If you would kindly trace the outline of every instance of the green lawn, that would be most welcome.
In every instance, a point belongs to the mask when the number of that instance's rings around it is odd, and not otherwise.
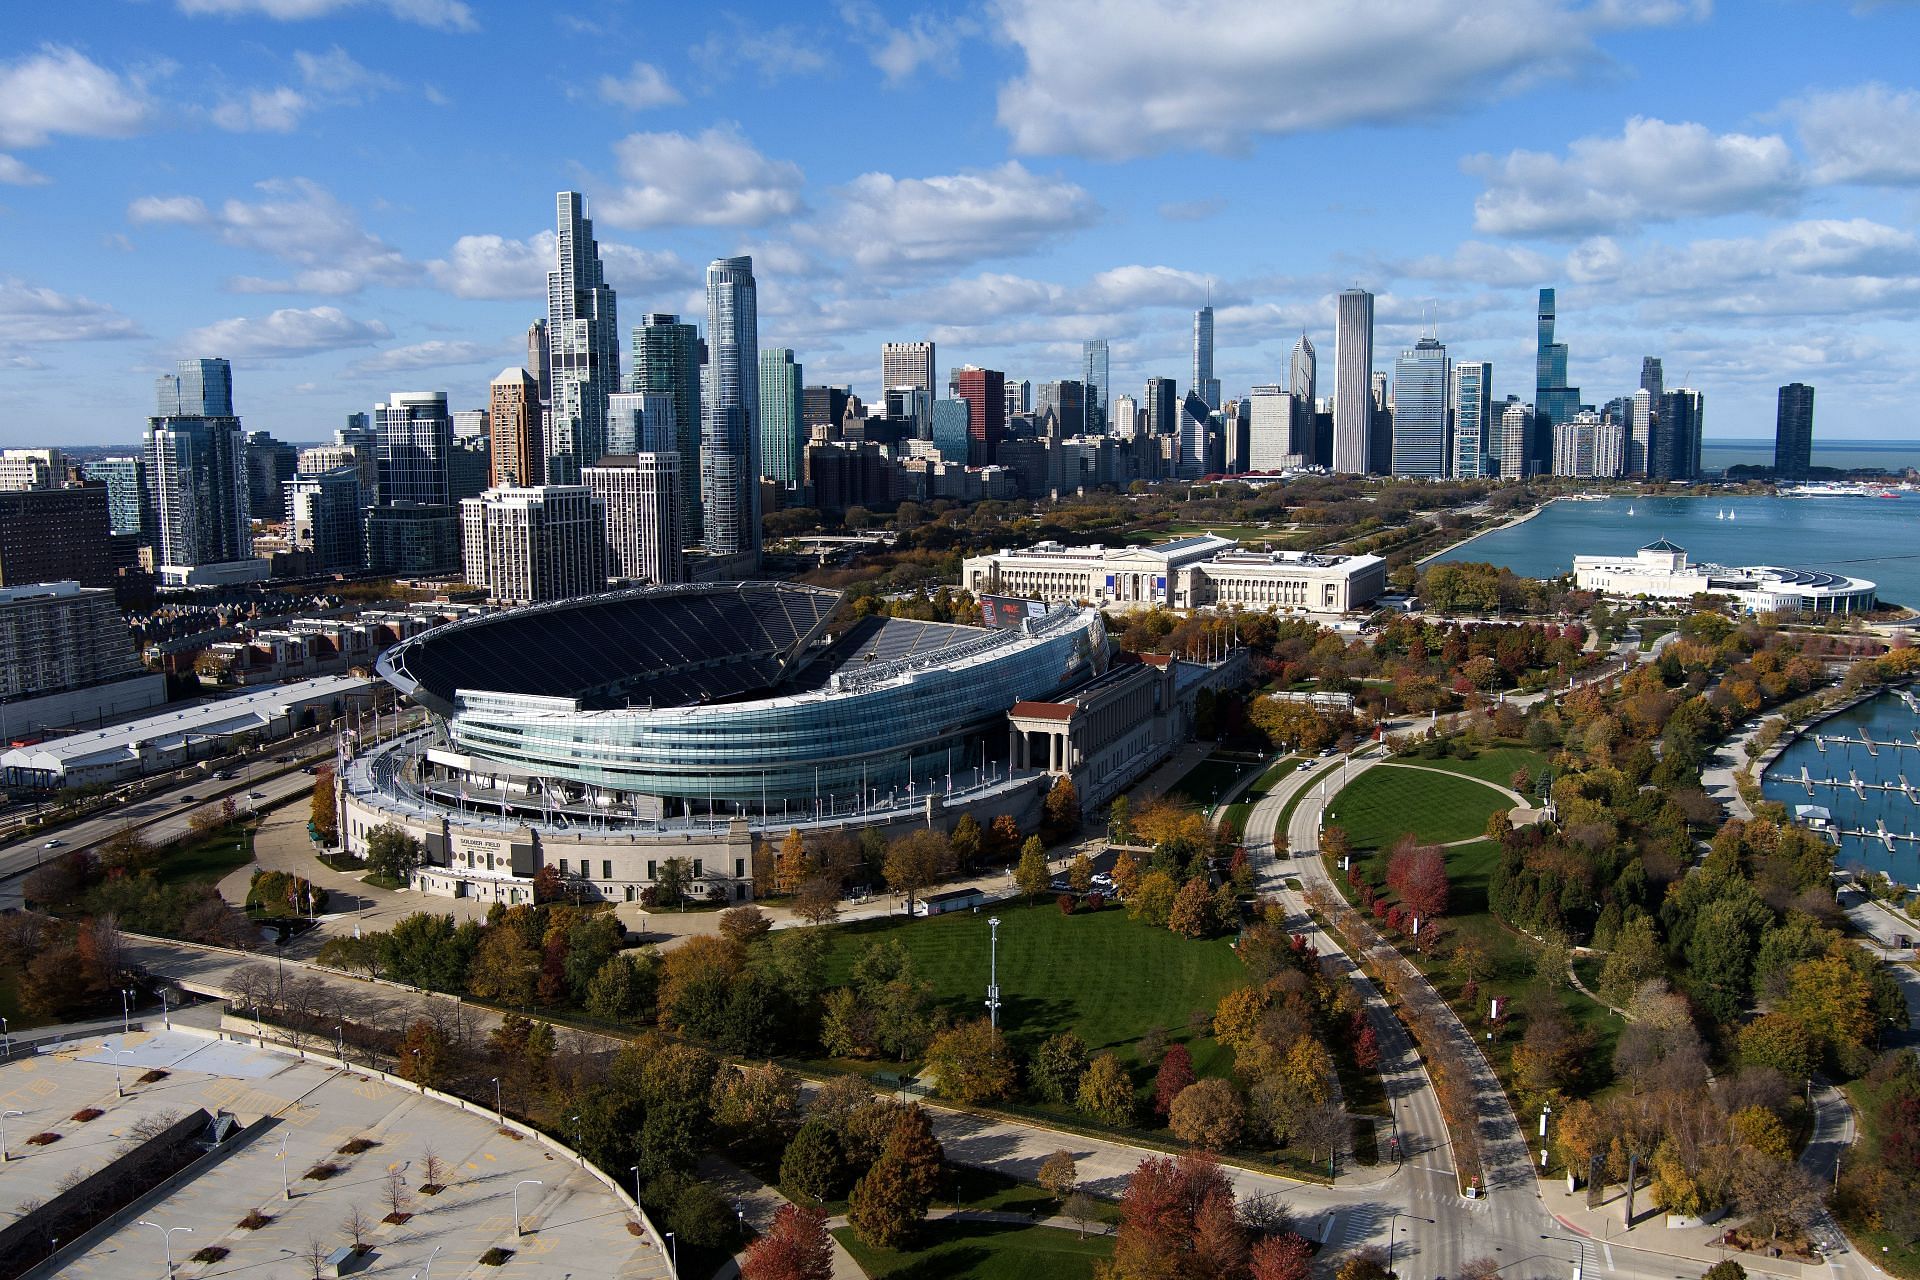
[[[1237,783],[1260,769],[1265,761],[1256,757],[1220,754],[1214,754],[1199,763],[1166,792],[1167,799],[1178,801],[1183,800],[1199,806],[1206,806],[1216,801]]]
[[[1095,1053],[1111,1048],[1138,1071],[1136,1043],[1150,1027],[1161,1026],[1173,1040],[1187,1041],[1199,1075],[1227,1075],[1232,1056],[1209,1037],[1188,1038],[1187,1018],[1195,1009],[1210,1012],[1227,992],[1244,981],[1244,971],[1226,939],[1195,941],[1129,919],[1120,907],[1065,918],[1048,899],[1036,905],[1002,904],[994,910],[1000,919],[998,973],[1002,994],[1001,1024],[1023,1058],[1048,1036],[1070,1029],[1078,1033]],[[989,915],[984,911],[910,920],[900,917],[835,926],[826,971],[829,984],[845,983],[857,954],[881,937],[899,937],[911,951],[919,976],[933,983],[937,997],[956,1018],[980,1017],[989,977]]]
[[[1526,747],[1504,746],[1482,749],[1471,760],[1450,756],[1431,759],[1407,757],[1406,762],[1457,773],[1491,782],[1503,787],[1509,786],[1512,774],[1523,767],[1536,777],[1549,761],[1545,753]]]
[[[253,860],[250,830],[239,825],[218,830],[203,838],[164,853],[155,866],[154,875],[162,884],[216,883],[234,870],[249,865]]]
[[[1387,848],[1409,831],[1424,843],[1444,843],[1476,837],[1483,833],[1493,812],[1511,807],[1511,800],[1502,793],[1471,779],[1420,769],[1380,765],[1359,776],[1335,796],[1325,823],[1344,827],[1357,850]]]
[[[1113,1238],[1091,1234],[1084,1239],[1072,1230],[987,1222],[933,1222],[923,1227],[921,1247],[908,1251],[873,1249],[863,1244],[849,1227],[832,1232],[871,1280],[946,1280],[965,1276],[978,1280],[1024,1280],[1041,1275],[1053,1280],[1091,1279],[1099,1262],[1112,1256]]]
[[[1302,763],[1301,758],[1290,756],[1275,763],[1250,787],[1242,794],[1241,798],[1228,806],[1221,817],[1220,828],[1236,839],[1244,838],[1246,822],[1254,805],[1269,794],[1280,781]]]

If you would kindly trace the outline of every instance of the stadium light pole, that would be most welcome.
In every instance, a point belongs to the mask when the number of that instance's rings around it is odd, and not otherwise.
[[[1001,1003],[999,986],[997,982],[997,931],[1001,922],[998,916],[989,918],[990,932],[990,982],[986,1004],[989,1010],[991,1025],[997,1030]]]

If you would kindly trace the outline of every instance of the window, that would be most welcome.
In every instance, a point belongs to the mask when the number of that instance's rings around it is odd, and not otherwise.
[[[568,872],[567,858],[560,858],[558,864],[558,868],[560,875],[565,876]]]
[[[703,872],[702,865],[702,859],[696,858],[692,860],[692,876],[697,879],[702,876]]]
[[[657,879],[656,860],[648,860],[646,863],[646,875],[649,880],[653,880]]]
[[[602,878],[608,880],[612,880],[611,859],[603,859],[603,864]]]
[[[744,877],[745,873],[745,860],[737,858],[734,861],[734,873],[735,878]]]

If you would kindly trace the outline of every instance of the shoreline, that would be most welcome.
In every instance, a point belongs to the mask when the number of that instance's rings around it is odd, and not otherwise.
[[[1536,507],[1505,521],[1474,532],[1459,540],[1422,557],[1414,562],[1417,569],[1478,539],[1524,523],[1533,519],[1545,511],[1555,502],[1563,500],[1562,494],[1549,497]]]

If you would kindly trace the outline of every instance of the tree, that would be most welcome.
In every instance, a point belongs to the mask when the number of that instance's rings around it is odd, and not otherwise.
[[[1228,1081],[1210,1077],[1190,1085],[1175,1098],[1169,1110],[1169,1126],[1174,1135],[1183,1141],[1214,1151],[1225,1150],[1238,1140],[1244,1127],[1247,1112],[1238,1092]]]
[[[542,958],[518,928],[503,925],[488,929],[473,959],[468,975],[468,993],[477,998],[522,1007],[532,1004]]]
[[[1712,1266],[1704,1273],[1702,1280],[1745,1280],[1747,1272],[1738,1262],[1731,1259],[1723,1259]]]
[[[1121,795],[1114,799],[1109,808],[1109,837],[1117,844],[1127,844],[1131,835],[1130,818],[1130,803],[1127,796]]]
[[[1288,1232],[1281,1235],[1268,1237],[1254,1243],[1250,1252],[1250,1280],[1308,1280],[1312,1249],[1308,1241],[1294,1233]]]
[[[1131,1080],[1116,1054],[1105,1052],[1094,1057],[1081,1077],[1076,1096],[1076,1105],[1080,1111],[1106,1124],[1119,1126],[1131,1123],[1135,1106],[1135,1091]]]
[[[1067,839],[1078,829],[1081,818],[1080,805],[1076,790],[1070,776],[1063,773],[1051,787],[1043,805],[1043,826],[1054,842]]]
[[[1030,902],[1049,889],[1051,878],[1045,849],[1038,835],[1028,838],[1022,847],[1014,878],[1017,886]]]
[[[410,1215],[411,1192],[403,1169],[397,1166],[387,1171],[382,1184],[382,1197],[389,1210],[385,1220],[391,1223],[401,1223]]]
[[[1145,1280],[1149,1277],[1176,1277],[1183,1280],[1244,1275],[1248,1262],[1246,1234],[1235,1218],[1232,1189],[1218,1165],[1209,1157],[1190,1155],[1177,1158],[1149,1157],[1130,1176],[1120,1203],[1120,1217],[1111,1272],[1115,1280]]]
[[[799,1084],[796,1075],[770,1062],[759,1065],[747,1065],[738,1069],[723,1068],[714,1086],[712,1102],[713,1119],[721,1126],[746,1134],[767,1137],[780,1131],[796,1109],[799,1097]]]
[[[1343,1260],[1335,1272],[1335,1280],[1392,1280],[1394,1273],[1387,1268],[1385,1252],[1376,1246],[1364,1246],[1356,1249]]]
[[[772,919],[756,905],[748,904],[722,911],[718,925],[722,935],[744,946],[768,934],[772,928]]]
[[[396,1072],[409,1082],[428,1087],[438,1087],[447,1068],[450,1048],[446,1034],[437,1023],[425,1016],[413,1020],[408,1026],[397,1054]]]
[[[1078,1183],[1077,1163],[1072,1153],[1064,1150],[1057,1150],[1045,1159],[1037,1172],[1036,1179],[1041,1187],[1047,1190],[1057,1202],[1064,1202],[1076,1190]]]
[[[900,1158],[884,1152],[856,1184],[849,1200],[848,1222],[864,1243],[875,1248],[897,1248],[910,1240],[916,1226],[924,1217],[928,1204],[912,1187]]]
[[[1203,938],[1214,931],[1216,920],[1213,895],[1205,878],[1195,877],[1188,880],[1175,895],[1168,914],[1167,925],[1171,931],[1193,939]]]
[[[423,858],[424,846],[396,824],[386,823],[376,828],[369,835],[367,841],[367,867],[373,875],[404,883]]]
[[[1179,889],[1172,878],[1164,872],[1158,870],[1149,872],[1140,878],[1135,890],[1128,897],[1128,916],[1156,928],[1168,926]]]
[[[1196,1079],[1188,1049],[1183,1044],[1174,1044],[1167,1051],[1161,1062],[1156,1076],[1154,1110],[1156,1114],[1165,1117],[1169,1115],[1174,1101],[1185,1089],[1194,1084]]]
[[[1664,976],[1667,969],[1666,957],[1655,932],[1653,919],[1642,914],[1635,914],[1622,925],[1603,964],[1599,982],[1599,993],[1612,1007],[1624,1009],[1643,982]]]
[[[310,822],[315,833],[324,844],[331,845],[338,843],[335,772],[330,764],[316,767],[310,801]]]
[[[1097,1203],[1094,1198],[1083,1191],[1076,1190],[1067,1196],[1062,1206],[1062,1211],[1076,1226],[1082,1239],[1085,1238],[1088,1226],[1096,1217],[1098,1210]]]
[[[369,1238],[373,1232],[375,1224],[357,1204],[350,1207],[340,1224],[340,1230],[348,1239],[353,1253],[357,1256],[366,1253]]]
[[[1091,891],[1093,879],[1095,873],[1092,861],[1084,852],[1074,858],[1069,866],[1068,875],[1069,882],[1075,892],[1084,895]]]
[[[790,828],[781,845],[775,860],[775,892],[783,894],[794,893],[806,879],[811,870],[804,842],[797,828]]]
[[[1412,914],[1423,920],[1430,920],[1445,914],[1448,905],[1449,883],[1443,852],[1439,846],[1418,844],[1409,834],[1400,841],[1389,856],[1386,880]]]
[[[768,1232],[747,1246],[741,1265],[743,1280],[831,1280],[833,1272],[833,1247],[826,1228],[826,1215],[820,1211],[787,1204],[777,1210]]]
[[[949,1029],[935,1036],[927,1052],[927,1064],[936,1074],[938,1091],[942,1097],[970,1104],[1005,1098],[1013,1091],[1016,1075],[1012,1054],[1004,1036],[988,1019],[981,1018]]]
[[[792,1197],[817,1203],[838,1198],[845,1191],[846,1163],[840,1139],[832,1123],[816,1116],[803,1123],[788,1144],[780,1165],[779,1176],[781,1188]]]
[[[1057,1104],[1069,1104],[1075,1099],[1081,1077],[1088,1067],[1088,1051],[1084,1041],[1075,1033],[1068,1031],[1049,1037],[1037,1050],[1029,1067],[1029,1078],[1035,1092],[1046,1101]]]
[[[1802,1022],[1790,1014],[1774,1012],[1762,1015],[1740,1030],[1739,1042],[1742,1059],[1749,1064],[1774,1068],[1790,1079],[1802,1079],[1811,1074],[1818,1061],[1818,1047]]]
[[[948,874],[952,868],[952,852],[948,841],[937,831],[923,828],[893,841],[887,847],[882,872],[892,890],[906,894],[910,913],[919,891]]]
[[[1019,825],[1012,815],[1003,813],[994,818],[987,829],[986,847],[990,857],[1003,858],[1010,856],[1019,848],[1021,841]]]
[[[1337,861],[1351,855],[1353,848],[1352,841],[1343,826],[1329,825],[1322,830],[1320,838],[1320,849],[1323,854]]]

